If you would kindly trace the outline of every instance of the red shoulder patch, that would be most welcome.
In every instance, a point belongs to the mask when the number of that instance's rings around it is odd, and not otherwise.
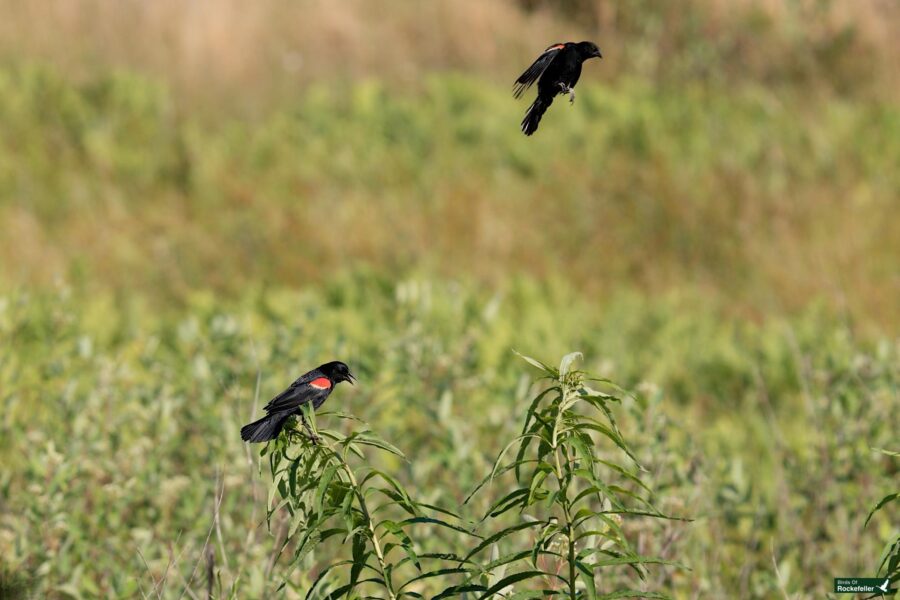
[[[319,377],[309,382],[309,385],[317,389],[328,389],[332,386],[330,380],[324,377]]]
[[[562,49],[565,47],[565,43],[559,43],[561,44],[556,44],[549,47],[546,51]]]

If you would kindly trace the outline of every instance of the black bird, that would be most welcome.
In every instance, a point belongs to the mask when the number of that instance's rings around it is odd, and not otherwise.
[[[325,401],[338,383],[348,380],[352,385],[354,378],[345,362],[333,361],[322,365],[298,378],[285,390],[271,400],[264,408],[268,415],[241,428],[241,439],[252,443],[265,442],[276,438],[281,431],[286,420],[293,414],[301,414],[301,407],[312,401],[313,408],[318,409]]]
[[[570,42],[553,44],[544,51],[526,71],[519,76],[514,85],[514,95],[517,99],[538,80],[538,96],[527,112],[521,124],[522,131],[529,136],[536,131],[542,115],[552,103],[555,95],[568,93],[573,104],[575,97],[574,88],[579,79],[584,61],[594,57],[603,58],[599,49],[593,42],[583,41],[578,43]]]

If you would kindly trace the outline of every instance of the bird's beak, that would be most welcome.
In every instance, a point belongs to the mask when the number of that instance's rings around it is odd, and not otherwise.
[[[356,378],[352,375],[353,374],[348,372],[346,379],[351,385],[354,385],[356,380]]]
[[[601,53],[598,49],[594,55],[595,56],[602,59],[603,58]]]

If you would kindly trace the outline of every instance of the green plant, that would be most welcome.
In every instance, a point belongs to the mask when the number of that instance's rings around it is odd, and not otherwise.
[[[895,532],[892,539],[886,544],[879,560],[878,575],[889,579],[892,585],[900,581],[900,533]],[[900,501],[900,490],[887,495],[878,502],[868,515],[864,525],[865,528],[876,513],[882,510],[891,503]],[[883,449],[877,449],[877,451],[887,456],[895,458],[900,458],[900,453],[890,451]]]
[[[643,495],[652,493],[639,476],[640,466],[618,427],[610,405],[621,402],[617,394],[626,393],[608,380],[591,378],[572,366],[581,353],[570,353],[554,368],[529,357],[522,357],[540,370],[551,385],[539,393],[529,406],[522,431],[499,455],[489,476],[476,489],[473,494],[505,473],[514,472],[516,486],[493,504],[483,519],[496,519],[515,510],[523,517],[484,539],[465,557],[469,560],[485,549],[493,548],[491,561],[480,568],[484,598],[525,581],[542,595],[564,595],[569,598],[666,597],[658,593],[628,589],[601,592],[595,581],[601,570],[627,565],[643,580],[648,564],[675,564],[660,558],[640,555],[629,542],[624,529],[624,518],[639,516],[668,519]],[[496,545],[525,530],[529,530],[534,538],[530,548],[500,553]],[[525,567],[506,576],[508,566],[523,563]],[[613,393],[590,388],[588,381],[610,389]],[[514,460],[504,460],[513,449],[517,449]]]
[[[409,533],[413,525],[438,526],[456,532],[469,533],[456,523],[457,516],[444,509],[414,501],[399,481],[381,469],[355,462],[367,460],[364,448],[379,450],[406,461],[401,451],[366,428],[345,435],[335,430],[317,429],[315,412],[309,408],[302,417],[306,434],[288,426],[285,433],[261,451],[268,454],[273,481],[270,488],[268,522],[282,507],[290,513],[290,525],[278,555],[289,545],[293,545],[293,562],[285,577],[285,586],[292,571],[321,544],[333,538],[350,548],[320,571],[306,592],[306,598],[370,597],[378,589],[380,596],[394,600],[423,597],[415,589],[417,583],[429,578],[466,572],[461,567],[445,566],[446,561],[458,559],[450,553],[421,553]],[[329,413],[341,419],[355,421],[354,417],[340,413]],[[272,507],[276,493],[282,499]],[[302,443],[293,443],[298,437]]]
[[[269,455],[264,458],[265,479],[259,477],[255,452],[237,440],[239,427],[259,413],[252,400],[269,398],[292,373],[324,356],[346,356],[364,384],[344,390],[324,407],[353,413],[409,455],[410,462],[367,446],[365,463],[351,453],[350,465],[372,464],[395,477],[415,500],[453,508],[485,477],[506,443],[521,433],[533,390],[510,346],[539,347],[546,356],[563,356],[565,348],[584,348],[589,372],[610,375],[628,389],[640,389],[640,402],[622,395],[622,405],[610,405],[662,513],[694,516],[696,523],[625,517],[623,530],[637,553],[681,561],[693,569],[652,568],[641,586],[677,597],[825,597],[835,573],[872,573],[896,522],[896,501],[877,512],[864,530],[865,515],[890,491],[883,483],[896,480],[896,461],[884,456],[873,462],[870,447],[892,448],[898,406],[898,346],[894,338],[865,339],[828,313],[812,310],[788,319],[768,318],[756,323],[729,316],[712,298],[613,295],[604,309],[560,285],[525,279],[504,282],[502,295],[454,280],[418,279],[397,283],[375,273],[338,276],[325,288],[247,290],[239,302],[211,294],[193,294],[186,307],[157,311],[153,304],[62,289],[54,294],[34,290],[0,296],[0,379],[0,571],[27,579],[32,596],[133,597],[156,590],[165,598],[207,597],[207,552],[215,551],[216,596],[301,598],[323,567],[351,555],[334,536],[295,565],[290,588],[274,594],[291,563],[296,540],[273,562],[291,523],[287,508],[273,515],[272,536],[265,526]],[[466,535],[431,535],[430,524],[414,524],[409,531],[417,553],[453,553],[463,559],[479,542]],[[477,520],[511,487],[511,471],[456,512]],[[484,563],[534,541],[527,528],[476,556]],[[406,588],[431,599],[455,582],[456,575],[419,580]],[[605,569],[596,582],[609,592],[627,577],[637,580],[632,569]],[[484,523],[478,532],[485,537],[522,517],[514,510]],[[346,423],[328,415],[318,424],[350,434]],[[471,563],[459,584],[484,585]],[[499,567],[487,577],[499,582]]]
[[[334,537],[350,545],[349,555],[324,567],[307,590],[307,597],[339,598],[366,595],[377,589],[388,599],[422,597],[415,584],[426,579],[465,576],[465,581],[446,587],[433,598],[446,598],[474,592],[480,599],[502,594],[514,585],[527,586],[524,596],[565,594],[568,598],[667,597],[654,592],[620,588],[611,594],[600,594],[594,579],[600,570],[627,565],[642,579],[648,564],[675,564],[657,557],[639,555],[630,545],[623,527],[625,516],[666,517],[643,495],[651,492],[634,470],[640,467],[618,428],[609,404],[619,402],[618,396],[588,387],[586,381],[596,382],[619,393],[624,392],[606,379],[591,379],[571,366],[580,353],[566,354],[557,370],[525,356],[526,361],[541,369],[553,384],[538,394],[529,407],[522,433],[502,451],[490,474],[472,494],[505,473],[514,472],[517,487],[492,504],[484,519],[497,519],[517,509],[521,518],[479,541],[464,557],[447,551],[423,553],[410,535],[410,527],[421,524],[473,536],[454,512],[415,501],[392,475],[365,463],[354,467],[350,461],[367,459],[362,447],[371,447],[405,460],[401,451],[364,429],[347,434],[317,428],[315,414],[311,409],[301,417],[305,432],[292,428],[266,449],[273,479],[269,495],[270,507],[276,495],[282,499],[269,511],[269,519],[282,507],[290,513],[291,523],[281,549],[293,544],[293,569],[319,545]],[[499,545],[528,530],[535,539],[501,555]],[[487,564],[480,564],[476,557],[489,548],[493,552]],[[609,441],[618,457],[608,455],[598,441]],[[505,455],[517,447],[516,460],[504,462]],[[506,575],[507,567],[523,563],[525,567]],[[330,413],[343,419],[355,419],[346,414]],[[633,464],[620,464],[624,456]]]

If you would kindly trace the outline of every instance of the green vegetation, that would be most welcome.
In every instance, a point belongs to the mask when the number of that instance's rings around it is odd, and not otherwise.
[[[539,369],[549,385],[531,400],[521,434],[503,448],[491,471],[466,500],[482,490],[502,490],[500,499],[492,501],[482,521],[518,514],[518,519],[488,536],[466,555],[467,559],[490,547],[493,551],[488,564],[478,568],[484,585],[475,589],[485,597],[524,586],[528,597],[563,596],[570,598],[667,597],[609,571],[627,567],[643,581],[649,565],[676,565],[671,561],[644,555],[633,547],[623,529],[632,523],[624,520],[645,517],[668,519],[646,497],[654,492],[641,480],[642,469],[619,429],[612,409],[629,395],[607,379],[594,378],[574,367],[580,353],[565,355],[557,369],[527,356],[522,358]],[[498,483],[509,473],[516,475],[512,491],[507,493]],[[524,535],[517,548],[509,542]],[[503,553],[495,548],[505,546]]]
[[[586,593],[599,556],[575,555],[559,539],[578,531],[563,519],[589,473],[542,469],[540,461],[565,451],[593,461],[598,479],[631,510],[648,501],[648,513],[691,519],[609,518],[610,550],[636,567],[598,568],[597,593],[626,588],[684,598],[822,598],[836,576],[897,574],[897,458],[872,449],[896,450],[900,389],[900,120],[896,1],[688,0],[679,3],[510,0],[288,2],[284,0],[128,3],[87,0],[37,3],[0,1],[0,471],[0,598],[301,598],[319,577],[323,597],[353,580],[353,566],[323,574],[326,566],[355,556],[368,577],[398,562],[394,591],[434,595],[457,584],[481,592],[528,571],[554,569]],[[324,360],[349,362],[361,385],[337,390],[314,423],[329,443],[316,448],[282,440],[265,455],[239,442],[238,429],[293,378]],[[569,38],[598,40],[606,58],[586,66],[574,107],[554,104],[536,137],[525,140],[517,126],[527,105],[509,95],[513,77],[549,42]],[[574,349],[584,352],[583,369],[636,392],[615,395],[613,438],[629,440],[630,458],[607,436],[558,442],[545,415],[579,395],[568,424],[600,414],[578,390],[578,373],[540,382],[514,350],[548,363]],[[494,480],[471,496],[524,424],[543,442],[503,455]],[[358,529],[379,489],[394,490],[384,524]],[[560,580],[523,577],[515,586],[524,596]],[[545,527],[479,543],[531,518]],[[305,539],[322,522],[350,538]],[[500,472],[508,461],[533,460],[538,469]],[[461,529],[405,519],[406,509]]]
[[[892,588],[900,579],[900,530],[894,534],[894,539],[889,539],[883,551],[877,575],[889,578]],[[867,517],[865,525],[867,525],[875,514],[891,504],[897,502],[900,497],[900,492],[893,492],[880,500]],[[884,455],[896,458],[900,457],[900,453],[879,449],[878,451]]]
[[[0,191],[0,219],[8,225],[0,249],[0,275],[7,281],[45,284],[62,277],[79,291],[109,290],[160,299],[162,307],[201,287],[234,296],[248,285],[291,286],[319,283],[350,267],[405,274],[431,273],[492,283],[523,272],[542,279],[553,273],[582,290],[603,294],[622,285],[652,293],[697,286],[745,315],[795,311],[821,299],[833,309],[894,324],[900,322],[900,305],[892,300],[900,236],[894,213],[900,178],[900,110],[892,103],[810,99],[788,90],[777,97],[755,86],[733,91],[694,85],[675,90],[624,80],[614,88],[585,85],[574,108],[562,105],[549,116],[551,127],[532,143],[523,144],[517,125],[525,104],[513,102],[506,89],[463,78],[431,77],[422,92],[402,96],[377,83],[311,88],[293,104],[250,122],[234,118],[208,123],[199,115],[180,115],[175,100],[163,87],[133,75],[114,74],[80,86],[68,82],[51,68],[0,70]]]
[[[621,457],[637,461],[617,427],[610,405],[621,402],[620,397],[590,388],[586,382],[620,392],[609,380],[590,378],[573,366],[580,353],[566,354],[557,370],[528,357],[524,359],[541,370],[550,385],[531,400],[522,433],[504,448],[489,475],[482,480],[466,501],[479,491],[504,489],[494,483],[513,471],[521,487],[499,493],[477,525],[468,524],[452,511],[415,500],[398,480],[384,470],[371,467],[365,451],[375,449],[408,461],[402,452],[367,429],[356,427],[349,435],[316,427],[317,415],[309,408],[302,416],[303,425],[264,448],[273,478],[268,499],[281,498],[268,517],[283,508],[291,517],[280,548],[293,547],[286,584],[311,597],[372,597],[376,590],[386,598],[447,598],[474,594],[482,598],[524,587],[526,597],[561,594],[592,599],[644,595],[646,591],[615,587],[629,580],[608,577],[610,570],[629,566],[643,580],[648,565],[675,564],[659,558],[638,555],[629,542],[622,527],[624,517],[665,517],[643,496],[650,491],[633,468],[616,463]],[[299,587],[290,579],[292,569],[316,569],[315,560],[310,560],[328,540],[338,548],[333,562],[321,566],[311,585],[303,576]],[[507,521],[517,508],[520,516],[497,531],[485,531],[485,524]],[[356,421],[351,415],[329,412],[320,416]],[[602,574],[607,595],[594,582]],[[611,452],[596,443],[601,440],[612,443]],[[517,447],[514,461],[504,456]],[[491,551],[488,559],[478,560],[483,551]],[[593,415],[577,411],[583,404]]]
[[[143,308],[75,297],[67,292],[7,296],[2,303],[2,343],[17,351],[4,354],[0,373],[4,407],[0,445],[3,524],[0,534],[6,568],[33,575],[40,594],[79,592],[88,597],[148,594],[155,585],[176,598],[189,581],[198,595],[205,587],[203,544],[209,538],[221,592],[255,597],[277,588],[288,562],[272,562],[291,520],[275,514],[270,537],[265,526],[267,481],[254,451],[235,442],[238,429],[298,371],[324,357],[344,357],[360,375],[361,385],[339,390],[324,408],[355,414],[411,458],[373,464],[398,480],[417,501],[465,511],[466,519],[481,518],[496,495],[477,494],[463,509],[456,508],[490,470],[503,445],[518,435],[529,403],[531,378],[509,348],[536,348],[552,358],[568,347],[584,347],[589,370],[607,374],[638,390],[646,408],[628,399],[616,421],[630,441],[660,511],[696,520],[633,524],[623,531],[640,553],[683,563],[691,571],[651,571],[647,588],[685,596],[698,589],[713,595],[823,594],[834,572],[874,572],[892,523],[880,513],[862,530],[868,511],[883,497],[892,466],[869,449],[892,444],[898,399],[897,346],[891,343],[859,344],[841,324],[813,314],[795,321],[756,325],[729,319],[696,299],[640,301],[628,295],[602,311],[559,283],[552,292],[522,280],[493,295],[465,285],[408,281],[393,285],[369,276],[341,279],[316,291],[256,293],[234,302],[198,294],[177,317],[159,316]],[[312,567],[292,572],[293,584],[302,590],[330,556],[324,552],[307,557]],[[349,433],[340,420],[325,416],[318,426]]]

